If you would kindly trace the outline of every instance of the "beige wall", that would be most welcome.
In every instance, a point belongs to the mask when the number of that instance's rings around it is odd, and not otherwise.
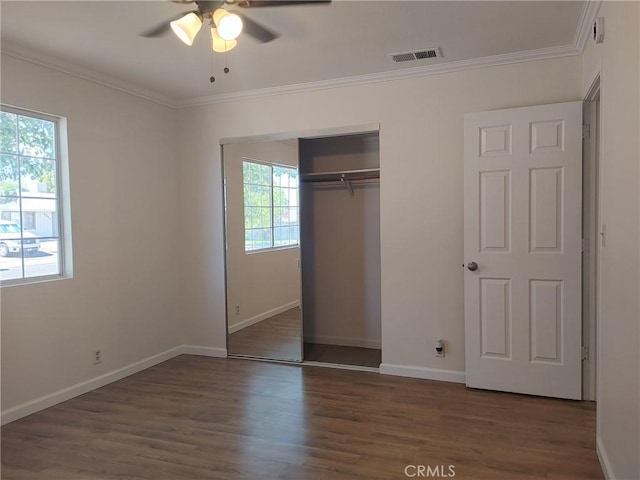
[[[75,279],[2,289],[2,336],[3,408],[7,408],[109,372],[183,343],[225,349],[225,295],[222,191],[220,140],[226,138],[380,123],[381,304],[383,363],[408,367],[410,374],[430,376],[432,371],[461,372],[464,366],[464,342],[462,261],[462,115],[467,112],[580,99],[582,59],[574,57],[387,82],[235,101],[174,111],[78,78],[3,56],[2,93],[4,102],[68,117],[71,161]],[[433,356],[433,343],[438,337],[447,340],[447,358]],[[103,349],[103,363],[93,367],[90,358],[94,348]],[[126,237],[129,248],[119,247]]]
[[[302,244],[304,336],[305,342],[376,348],[381,347],[380,282],[380,191],[378,182],[355,182],[352,187],[355,193],[351,197],[345,186],[326,183],[303,183],[301,189],[303,227],[301,237]],[[379,142],[377,133],[300,140],[300,168],[303,173],[379,168]]]
[[[383,363],[406,366],[411,374],[429,375],[441,369],[456,374],[464,369],[463,277],[463,114],[467,112],[576,100],[581,98],[581,57],[525,63],[419,78],[234,101],[179,110],[181,164],[179,184],[182,203],[192,208],[191,215],[181,217],[181,229],[190,248],[182,257],[181,305],[187,342],[223,347],[225,341],[224,280],[221,194],[210,186],[221,184],[219,144],[223,138],[380,123],[381,293]],[[448,351],[446,358],[435,358],[433,351],[434,341],[439,338],[446,339]]]
[[[2,406],[4,410],[117,369],[178,345],[179,317],[175,313],[176,284],[173,277],[184,251],[190,249],[180,229],[179,217],[187,214],[188,210],[178,209],[180,194],[176,177],[180,163],[176,160],[175,111],[109,88],[2,55],[2,103],[66,117],[68,122],[74,274],[73,279],[1,288],[2,348]],[[93,366],[93,350],[102,348],[103,363]]]
[[[298,266],[300,251],[298,247],[251,253],[244,253],[244,224],[242,163],[244,158],[280,165],[298,166],[298,154],[297,143],[271,142],[225,144],[223,150],[227,200],[226,211],[227,219],[226,228],[227,242],[226,246],[227,278],[228,323],[230,328],[246,325],[260,318],[265,319],[264,315],[295,303],[299,303],[300,295],[300,270]],[[235,305],[240,305],[240,314],[235,313]]]
[[[2,339],[3,409],[81,382],[184,343],[225,349],[225,299],[223,214],[220,140],[226,138],[380,123],[381,312],[384,364],[405,366],[408,372],[420,376],[436,371],[457,373],[464,369],[462,206],[463,113],[581,99],[583,79],[581,57],[572,57],[380,83],[240,100],[173,111],[137,98],[45,68],[3,56],[2,93],[4,102],[69,117],[75,276],[69,280],[2,289]],[[634,250],[631,256],[616,255],[611,264],[634,289],[633,304],[637,309],[637,238],[616,232],[614,220],[612,240]],[[629,211],[625,188],[637,207],[638,175],[618,179],[624,189],[610,191],[609,208]],[[639,316],[624,320],[621,307],[617,310],[619,331],[610,331],[612,347],[623,333],[625,351],[629,351]],[[637,146],[609,131],[609,149],[618,140],[627,145],[615,159],[633,172],[637,169]],[[637,66],[638,52],[619,48],[611,71],[621,73],[630,54]],[[637,28],[637,12],[634,20],[618,14],[623,32],[608,34],[608,42]],[[447,356],[443,359],[433,356],[433,343],[438,337],[447,340]],[[89,356],[94,348],[103,348],[104,363],[93,367]],[[632,79],[618,78],[609,88],[631,89]],[[614,365],[627,368],[632,355]],[[602,431],[611,445],[616,433]],[[125,237],[132,247],[119,249]],[[632,116],[626,129],[637,128]],[[610,292],[609,305],[620,299]],[[632,406],[617,405],[633,415]]]
[[[604,2],[601,9],[606,25],[606,40],[600,47],[590,41],[582,58],[572,57],[373,84],[241,100],[174,111],[106,87],[6,56],[2,57],[2,102],[68,117],[75,277],[71,279],[2,289],[2,406],[3,410],[87,380],[184,343],[225,348],[225,306],[223,218],[220,146],[221,138],[380,123],[382,316],[383,362],[407,367],[416,375],[436,369],[458,373],[464,366],[462,219],[462,115],[468,112],[576,100],[583,96],[598,70],[602,77],[601,214],[607,226],[607,243],[601,253],[602,282],[599,331],[598,446],[612,478],[639,478],[640,422],[639,400],[640,256],[639,38],[640,10],[637,2]],[[447,340],[447,358],[434,358],[431,346],[437,337]],[[103,349],[103,363],[93,367],[90,355],[95,348]]]
[[[597,431],[599,453],[611,479],[640,479],[640,307],[639,303],[640,275],[640,142],[640,7],[639,2],[603,2],[600,12],[605,22],[605,42],[599,46],[590,40],[583,56],[583,95],[600,71],[601,89],[600,207],[601,220],[606,226],[606,242],[600,249],[600,310],[598,330]]]

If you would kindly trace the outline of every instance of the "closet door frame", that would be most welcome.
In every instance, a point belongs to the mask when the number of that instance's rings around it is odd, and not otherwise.
[[[220,138],[219,155],[222,182],[221,189],[222,200],[221,204],[223,221],[222,230],[225,248],[223,265],[224,269],[225,309],[225,348],[227,352],[227,357],[247,358],[246,355],[229,354],[229,325],[228,321],[230,309],[228,302],[228,291],[226,239],[227,239],[226,215],[225,180],[223,149],[225,145],[244,143],[311,139],[344,136],[380,132],[380,123],[374,123],[357,125],[309,130],[282,132],[259,135],[230,137]],[[301,311],[300,328],[300,354],[301,361],[275,360],[280,362],[297,364],[304,363],[304,307],[302,299],[302,275],[304,266],[302,261],[303,243],[300,238],[299,246],[300,256],[299,261],[300,289],[300,307]],[[304,219],[299,217],[299,228],[302,232]],[[275,361],[267,358],[252,357],[258,360]],[[299,201],[299,211],[303,211],[303,207]],[[298,172],[300,167],[298,157]]]

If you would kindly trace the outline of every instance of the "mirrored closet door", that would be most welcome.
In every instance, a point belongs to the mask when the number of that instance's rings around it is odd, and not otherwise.
[[[298,140],[247,143],[232,143],[223,145],[226,260],[228,351],[230,355],[293,361],[302,361],[302,319],[300,302],[301,292],[299,232],[298,160]]]

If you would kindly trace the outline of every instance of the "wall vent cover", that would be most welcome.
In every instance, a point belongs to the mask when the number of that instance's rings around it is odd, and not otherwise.
[[[400,52],[396,53],[388,54],[391,59],[395,62],[403,62],[419,60],[423,59],[442,58],[441,52],[439,48],[430,48],[428,49],[423,49],[414,51],[406,52]]]

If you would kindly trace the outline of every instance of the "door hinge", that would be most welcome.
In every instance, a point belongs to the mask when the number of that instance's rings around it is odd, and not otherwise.
[[[584,238],[582,240],[582,252],[588,252],[589,250],[589,244],[588,239]]]
[[[587,346],[582,346],[581,349],[581,359],[584,360],[588,360],[589,358],[589,347]]]
[[[590,138],[590,125],[588,124],[583,124],[582,129],[582,137],[583,139],[587,139]]]

